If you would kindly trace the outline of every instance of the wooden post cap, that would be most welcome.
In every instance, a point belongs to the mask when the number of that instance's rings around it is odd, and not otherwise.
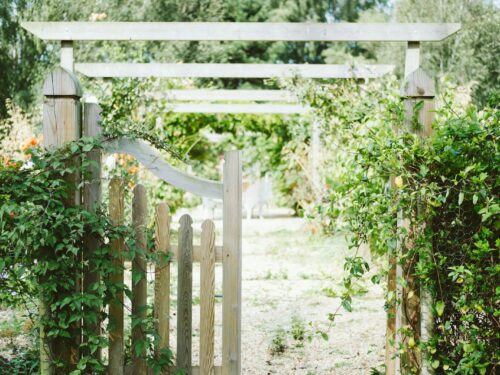
[[[44,83],[43,88],[43,95],[50,97],[57,96],[82,97],[82,90],[78,78],[71,72],[61,67],[57,67],[48,75]]]
[[[400,92],[400,96],[403,98],[435,98],[435,85],[433,80],[427,75],[423,69],[418,68],[407,76],[403,82]]]

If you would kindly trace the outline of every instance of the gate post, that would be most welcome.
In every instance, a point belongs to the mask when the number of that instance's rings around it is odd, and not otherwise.
[[[81,109],[80,100],[82,92],[78,79],[68,70],[58,67],[48,75],[43,86],[44,103],[43,108],[43,129],[44,147],[49,148],[57,148],[68,142],[79,139],[81,134]],[[43,326],[40,333],[41,341],[40,365],[42,374],[60,373],[53,366],[54,360],[59,360],[71,367],[75,365],[78,357],[78,345],[80,341],[80,329],[78,321],[73,328],[74,332],[71,339],[59,338],[52,340],[47,340]],[[67,204],[71,206],[80,204],[81,197],[80,191],[77,189],[68,193]],[[40,303],[40,313],[46,316],[49,312],[49,307],[43,297]],[[53,249],[46,249],[42,256],[49,258],[54,257]],[[78,174],[73,174],[67,178],[76,183],[80,180]],[[80,288],[80,276],[76,274],[76,286]],[[64,368],[61,373],[67,373]]]
[[[89,211],[95,213],[101,204],[102,196],[101,171],[101,158],[102,154],[101,150],[92,150],[86,154],[87,159],[93,161],[93,165],[90,166],[88,171],[88,182],[83,186],[82,201],[84,208]],[[91,261],[94,253],[100,246],[99,239],[90,233],[87,233],[84,238],[83,245],[83,258],[84,262],[83,277],[83,293],[92,291],[93,285],[100,282],[100,274],[91,268]],[[82,137],[99,137],[102,131],[99,124],[101,108],[97,103],[84,102],[83,114]],[[100,317],[101,309],[97,307],[89,310],[94,312],[96,316],[96,322],[82,321],[84,330],[91,332],[96,335],[100,335],[101,331],[101,321]],[[101,357],[101,349],[95,351],[94,357],[99,360]],[[89,340],[84,331],[82,338],[86,343]],[[90,349],[86,348],[86,354],[90,354]]]
[[[241,240],[242,230],[242,168],[241,151],[230,151],[225,154],[223,181],[223,310],[222,375],[239,375],[241,371],[241,277],[242,255],[242,244]]]
[[[398,296],[401,300],[397,310],[397,330],[407,326],[411,327],[415,342],[428,339],[431,335],[433,319],[430,307],[431,296],[426,292],[421,293],[419,281],[415,275],[415,270],[418,259],[406,260],[404,264],[398,263],[396,275],[405,279],[407,286],[398,285]],[[428,137],[432,131],[432,124],[434,117],[434,104],[435,90],[434,83],[420,67],[406,76],[400,91],[400,96],[404,100],[405,114],[405,131],[413,132],[423,138]],[[422,354],[416,345],[409,345],[410,336],[399,332],[398,341],[406,348],[405,353],[401,355],[399,369],[402,374],[413,373],[428,374],[432,373],[432,369],[423,361]],[[398,219],[398,226],[404,228],[410,233],[424,231],[424,227],[410,227],[408,219],[401,216]],[[404,251],[408,251],[416,245],[411,241],[403,244]],[[422,207],[418,207],[416,212],[411,215],[422,215]],[[419,104],[423,104],[416,115],[415,110]],[[419,124],[414,124],[416,119]]]

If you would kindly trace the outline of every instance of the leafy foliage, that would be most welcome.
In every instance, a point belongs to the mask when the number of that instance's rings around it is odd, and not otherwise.
[[[413,132],[421,126],[414,115],[411,125],[405,125],[402,106],[395,89],[382,92],[379,82],[357,87],[348,82],[306,90],[305,96],[316,109],[324,124],[325,139],[336,148],[325,161],[323,180],[328,188],[315,214],[328,230],[346,229],[351,235],[351,245],[356,249],[363,243],[370,243],[373,252],[397,257],[402,264],[413,264],[412,274],[433,299],[432,308],[436,331],[428,342],[418,342],[418,327],[405,327],[405,335],[417,338],[409,340],[407,345],[416,346],[428,353],[433,368],[439,373],[469,374],[494,372],[499,360],[498,343],[500,338],[497,317],[500,312],[498,301],[499,202],[498,193],[499,158],[498,143],[500,129],[498,108],[485,108],[481,111],[472,105],[466,109],[452,105],[450,93],[444,92],[441,108],[436,115],[433,134],[425,140]],[[341,305],[350,312],[352,299],[349,290],[353,280],[364,276],[369,266],[357,253],[346,259],[345,293]],[[395,224],[398,212],[409,221],[405,228]],[[391,291],[387,296],[387,304],[394,303],[394,296]],[[401,346],[398,353],[405,353],[409,347]],[[395,175],[391,189],[387,182]],[[416,104],[416,114],[423,106]],[[392,82],[386,82],[385,87],[390,89]]]
[[[33,147],[27,149],[28,162],[6,160],[0,167],[0,303],[15,306],[21,304],[36,305],[36,299],[40,298],[39,314],[35,319],[37,326],[42,327],[50,342],[69,346],[77,336],[79,322],[84,320],[83,335],[87,339],[77,345],[81,355],[74,366],[59,361],[59,353],[48,353],[60,371],[74,375],[92,372],[99,373],[105,370],[104,364],[93,355],[99,349],[107,346],[107,334],[96,334],[89,326],[107,318],[103,307],[113,301],[118,290],[131,295],[126,285],[113,283],[109,276],[121,270],[112,264],[115,256],[109,245],[116,239],[127,238],[127,249],[123,255],[125,259],[131,261],[137,256],[145,257],[151,261],[158,260],[135,245],[132,230],[125,226],[113,226],[103,207],[96,212],[91,212],[78,205],[72,193],[89,182],[88,172],[92,162],[84,156],[92,150],[101,147],[98,141],[88,138],[83,138],[54,151]],[[159,359],[153,356],[152,348],[157,337],[152,329],[147,328],[147,341],[138,344],[148,348],[148,359],[154,363],[158,360],[163,364],[155,367],[158,372],[167,364],[171,364],[172,354],[167,350]],[[100,280],[95,282],[82,292],[80,285],[84,268],[100,274]],[[84,249],[83,243],[86,236],[92,236],[100,244],[91,257],[85,257],[83,263]],[[74,177],[81,174],[81,180]]]

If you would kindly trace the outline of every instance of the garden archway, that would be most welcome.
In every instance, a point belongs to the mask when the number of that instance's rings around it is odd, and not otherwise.
[[[70,72],[74,70],[90,77],[144,77],[148,76],[169,77],[175,76],[206,77],[244,77],[249,78],[300,75],[307,78],[340,78],[373,77],[387,71],[387,67],[363,66],[365,67],[296,65],[291,68],[286,65],[265,65],[185,64],[181,65],[161,64],[122,64],[74,63],[73,52],[73,41],[98,40],[219,40],[304,41],[399,41],[407,43],[405,66],[406,81],[402,93],[407,103],[408,116],[411,116],[417,102],[434,97],[434,89],[425,74],[420,69],[420,42],[441,40],[458,31],[460,26],[456,24],[282,24],[206,23],[49,23],[27,22],[22,26],[42,39],[61,41],[61,66]],[[226,329],[231,335],[224,335],[222,374],[241,374],[240,348],[241,344],[241,283],[236,288],[224,290],[224,318],[228,325]],[[229,244],[224,244],[224,254],[229,254],[228,275],[234,281],[241,269],[241,244],[233,238]],[[407,314],[400,310],[388,314],[387,341],[406,340],[395,333],[404,325]],[[404,364],[400,363],[392,344],[386,346],[387,353],[386,358],[387,374],[396,374]],[[114,149],[122,151],[126,149],[137,156],[151,154],[151,151],[139,153],[145,146],[124,141]],[[402,268],[393,260],[389,280],[389,289],[396,290],[396,275],[402,276]],[[241,191],[236,194],[232,212],[239,219],[239,232],[241,236]],[[429,114],[433,107],[432,100],[427,100],[421,115],[423,123],[429,126],[431,118]],[[402,361],[414,361],[420,369],[422,362],[419,354],[415,352],[411,358],[401,358]],[[405,303],[415,316],[420,314],[420,307]],[[150,155],[148,160],[146,155],[143,163],[153,160]],[[404,291],[400,289],[405,307]],[[421,333],[425,336],[425,326]],[[173,176],[170,182],[177,180]],[[238,176],[241,180],[241,169]],[[79,138],[75,131],[74,137]]]

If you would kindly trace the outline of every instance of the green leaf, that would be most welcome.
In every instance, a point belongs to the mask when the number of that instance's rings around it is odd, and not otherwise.
[[[460,191],[458,201],[458,205],[461,205],[463,202],[464,198],[464,194],[465,193],[461,192]]]
[[[438,315],[438,316],[442,316],[444,312],[445,306],[444,302],[442,301],[437,301],[436,304],[436,311]]]
[[[350,312],[352,312],[352,308],[351,303],[347,300],[343,300],[342,303],[343,308],[347,311]]]

